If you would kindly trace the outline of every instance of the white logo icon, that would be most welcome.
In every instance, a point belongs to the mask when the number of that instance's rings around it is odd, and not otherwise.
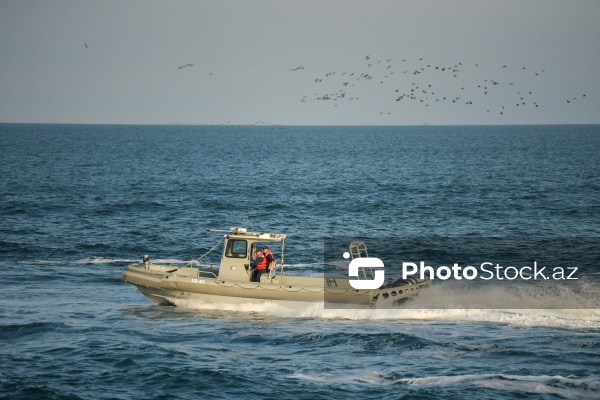
[[[369,268],[374,269],[374,279],[364,279],[360,280],[352,279],[349,280],[350,285],[355,289],[364,289],[368,290],[380,288],[384,282],[384,262],[378,258],[372,257],[363,257],[361,258],[356,258],[351,261],[349,265],[349,276],[359,278],[359,268]],[[347,253],[343,255],[345,257]]]

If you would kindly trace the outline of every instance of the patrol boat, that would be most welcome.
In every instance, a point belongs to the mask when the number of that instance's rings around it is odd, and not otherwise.
[[[399,279],[390,284],[384,284],[376,289],[354,289],[348,277],[316,276],[291,276],[286,274],[284,260],[285,234],[264,232],[250,232],[243,228],[232,228],[228,230],[209,229],[208,231],[225,233],[223,240],[201,257],[181,266],[158,264],[151,261],[147,255],[143,257],[142,262],[128,265],[121,275],[122,281],[135,285],[141,293],[157,303],[167,305],[176,305],[179,300],[191,300],[217,304],[272,303],[291,308],[297,308],[320,302],[328,308],[390,308],[417,295],[422,287],[429,286],[430,281],[411,278],[403,280]],[[251,282],[252,272],[250,266],[256,250],[275,245],[281,248],[281,258],[270,263],[267,273],[263,273],[259,282]],[[347,258],[368,257],[367,246],[362,242],[350,242]],[[218,247],[223,243],[220,264],[216,267],[203,264],[199,261]],[[360,268],[358,279],[373,280],[373,270],[368,268]]]

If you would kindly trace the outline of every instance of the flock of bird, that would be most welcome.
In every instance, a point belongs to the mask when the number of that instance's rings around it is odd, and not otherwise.
[[[179,70],[194,66],[194,64],[188,63],[189,64],[179,65],[178,68]],[[212,76],[214,72],[213,70],[212,72],[208,72],[208,75]]]
[[[444,103],[455,105],[474,106],[489,113],[497,113],[501,115],[518,108],[539,108],[544,101],[537,98],[534,88],[546,72],[545,68],[532,70],[524,66],[514,67],[506,65],[498,66],[492,72],[477,63],[468,65],[460,62],[442,64],[427,62],[423,57],[412,60],[404,58],[393,64],[391,58],[373,60],[370,55],[365,55],[361,72],[348,72],[330,71],[312,78],[312,82],[317,85],[317,91],[311,96],[305,95],[299,100],[303,103],[315,101],[329,102],[338,107],[345,102],[355,102],[365,98],[371,99],[376,95],[379,105],[382,100],[389,99],[390,104],[403,104],[412,103],[427,107]],[[291,72],[303,71],[306,67],[302,65],[287,70]],[[568,105],[576,101],[578,97],[571,96],[564,99]],[[379,115],[390,114],[397,109],[389,108],[385,111],[380,111]],[[195,66],[189,63],[177,66],[179,70]],[[582,94],[580,98],[586,98],[586,94]],[[485,78],[486,74],[495,76]]]
[[[528,107],[538,108],[543,101],[536,97],[534,88],[539,87],[540,83],[535,79],[542,79],[546,69],[531,70],[524,66],[512,67],[506,65],[498,66],[493,71],[476,64],[466,65],[461,62],[444,64],[429,63],[422,58],[413,60],[403,59],[397,63],[400,68],[393,65],[392,58],[373,60],[366,54],[361,72],[348,72],[330,71],[311,79],[319,90],[311,96],[306,95],[299,100],[303,103],[317,101],[331,102],[336,108],[344,101],[355,101],[360,99],[359,92],[361,96],[372,95],[373,91],[365,90],[365,85],[374,90],[378,100],[389,98],[390,103],[403,104],[411,102],[427,107],[443,103],[469,106],[480,105],[485,112],[493,112],[503,115],[512,109]],[[579,98],[569,96],[565,103],[570,104]],[[299,66],[288,71],[302,71],[305,66]],[[389,109],[378,114],[392,114]]]
[[[547,99],[539,100],[536,96],[536,87],[540,87],[537,80],[541,80],[546,73],[545,69],[530,69],[524,66],[515,67],[507,65],[497,66],[493,71],[476,63],[468,65],[461,62],[437,64],[425,61],[423,57],[412,60],[404,58],[393,64],[391,58],[373,60],[370,55],[365,55],[361,72],[348,72],[330,71],[311,79],[318,89],[312,96],[305,95],[299,100],[303,103],[314,101],[332,102],[335,108],[345,101],[354,102],[375,94],[379,103],[387,98],[392,103],[401,104],[414,103],[427,107],[443,103],[455,105],[478,106],[483,110],[504,115],[512,109],[529,107],[538,108]],[[567,105],[577,101],[578,97],[569,96],[564,98]],[[291,72],[303,71],[306,67],[302,65],[287,70]],[[189,63],[177,66],[179,70],[195,66]],[[392,114],[389,109],[378,114]],[[582,94],[580,98],[586,98],[586,94]]]
[[[345,102],[368,101],[375,99],[379,105],[389,101],[390,106],[378,114],[391,114],[397,110],[397,105],[410,103],[428,107],[443,103],[473,107],[486,112],[504,115],[512,110],[528,108],[539,108],[548,98],[538,98],[538,89],[542,87],[546,69],[531,69],[525,66],[498,65],[492,69],[473,63],[456,62],[452,63],[435,63],[426,61],[423,57],[411,59],[406,58],[393,62],[391,58],[374,59],[369,55],[365,55],[359,71],[329,71],[310,78],[317,90],[311,95],[305,95],[299,100],[303,103],[312,102],[328,102],[338,107]],[[586,93],[578,96],[566,96],[561,100],[568,105],[587,97]],[[287,70],[296,73],[302,73],[305,69],[304,64]],[[192,63],[177,65],[179,70],[194,67]],[[88,44],[84,43],[85,48],[90,48]],[[214,71],[207,74],[213,75]]]

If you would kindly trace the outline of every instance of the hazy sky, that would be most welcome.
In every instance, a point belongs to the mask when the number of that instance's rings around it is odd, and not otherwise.
[[[447,124],[600,123],[600,0],[424,0],[362,1],[340,0],[266,1],[262,0],[166,1],[131,0],[105,1],[1,1],[0,6],[0,122],[105,123],[166,124],[170,123],[243,124],[260,123],[309,125],[318,124]]]

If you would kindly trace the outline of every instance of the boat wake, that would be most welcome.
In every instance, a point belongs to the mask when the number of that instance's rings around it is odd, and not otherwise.
[[[422,296],[410,304],[412,308],[378,309],[327,309],[322,302],[295,309],[276,304],[254,304],[250,303],[236,304],[217,304],[185,299],[169,299],[178,307],[184,309],[227,312],[227,317],[244,318],[259,316],[269,316],[277,318],[305,318],[362,321],[393,321],[398,323],[477,322],[493,323],[524,327],[546,327],[575,330],[600,329],[600,308],[589,309],[575,308],[536,308],[508,309],[503,306],[502,298],[497,301],[496,308],[475,309],[471,308],[427,308],[427,301]],[[436,288],[435,295],[446,295],[450,300],[454,292],[444,293],[444,287]]]
[[[600,287],[590,280],[581,279],[576,282],[569,284],[543,282],[539,285],[527,285],[511,283],[493,283],[482,285],[463,285],[452,282],[435,283],[429,287],[410,303],[411,308],[431,309],[435,308],[454,309],[473,308],[484,309],[600,309]]]
[[[287,378],[313,382],[346,384],[389,385],[406,385],[410,387],[433,388],[443,388],[455,386],[466,387],[477,387],[485,389],[502,390],[507,390],[513,393],[535,393],[547,395],[555,395],[567,398],[598,398],[600,386],[596,380],[591,378],[581,379],[556,375],[518,375],[496,374],[474,374],[443,376],[432,376],[412,378],[405,378],[390,380],[384,375],[376,371],[360,371],[353,374],[345,373],[341,374],[332,373],[319,375],[314,375],[298,373],[290,375]]]

